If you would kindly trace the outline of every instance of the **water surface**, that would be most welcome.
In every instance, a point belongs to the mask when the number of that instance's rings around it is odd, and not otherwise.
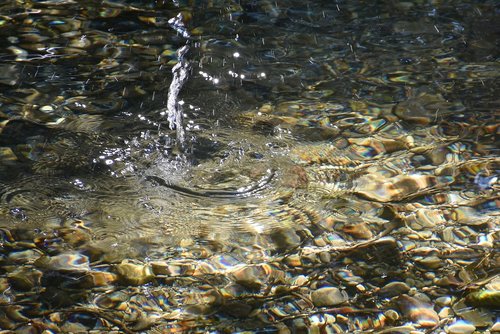
[[[217,1],[4,1],[0,3],[0,247],[0,328],[21,332],[121,331],[126,332],[303,332],[382,332],[441,331],[467,333],[498,330],[498,172],[499,46],[498,5],[493,1]]]

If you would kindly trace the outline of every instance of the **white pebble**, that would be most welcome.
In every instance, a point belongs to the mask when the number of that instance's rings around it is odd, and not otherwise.
[[[476,330],[475,326],[467,322],[463,321],[456,321],[456,322],[450,325],[445,331],[449,334],[471,334]]]

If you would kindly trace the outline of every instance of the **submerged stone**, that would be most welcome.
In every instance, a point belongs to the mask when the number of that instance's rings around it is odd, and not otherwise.
[[[399,297],[396,301],[404,316],[406,316],[408,319],[422,327],[435,327],[439,322],[439,317],[431,305],[425,302],[419,300],[413,297],[404,294]]]
[[[473,325],[464,321],[456,321],[448,326],[445,331],[450,334],[472,334],[476,329],[477,328]]]
[[[406,121],[422,125],[427,125],[440,119],[450,113],[463,111],[466,108],[460,103],[451,103],[447,101],[439,94],[435,95],[424,93],[411,98],[396,105],[394,109],[394,112],[397,116]]]
[[[90,270],[89,259],[87,256],[77,253],[64,253],[54,256],[43,256],[36,260],[34,264],[38,267],[45,270],[65,271],[70,272],[86,272]]]
[[[333,306],[341,304],[347,301],[348,299],[347,293],[335,287],[324,287],[316,290],[311,293],[311,297],[313,304],[317,307],[329,306]]]
[[[402,282],[390,282],[380,289],[378,292],[379,295],[386,298],[390,298],[396,296],[407,293],[410,289],[410,288],[406,283]]]
[[[492,290],[482,290],[480,291],[472,292],[466,296],[465,301],[467,305],[479,307],[484,307],[496,309],[500,309],[500,291]]]
[[[353,224],[344,226],[343,229],[344,232],[358,239],[369,239],[373,237],[373,233],[372,232],[369,228],[368,224],[367,224],[363,222],[361,223]]]
[[[20,267],[12,272],[8,274],[8,278],[11,285],[15,288],[21,290],[25,290],[25,291],[33,289],[35,287],[40,285],[42,276],[42,272],[34,268],[30,267]]]
[[[138,285],[142,285],[151,282],[154,278],[154,274],[150,265],[138,264],[127,261],[129,260],[124,260],[119,264],[114,267],[116,271],[122,281],[127,284]]]
[[[92,288],[93,287],[107,286],[112,284],[117,281],[117,275],[109,272],[99,271],[91,271],[81,278],[79,283],[80,287]]]
[[[438,181],[435,176],[418,174],[410,175],[399,175],[387,178],[382,177],[375,174],[367,174],[355,180],[354,192],[368,199],[380,202],[400,201],[418,194],[438,185]]]

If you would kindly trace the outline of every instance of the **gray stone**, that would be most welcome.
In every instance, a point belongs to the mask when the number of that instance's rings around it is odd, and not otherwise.
[[[400,295],[406,293],[410,290],[410,288],[406,283],[397,281],[395,282],[391,282],[387,284],[379,290],[378,294],[383,297],[389,298]]]
[[[333,306],[341,304],[347,301],[348,299],[347,293],[335,287],[324,287],[316,290],[311,293],[311,298],[314,305],[318,307],[325,306]]]

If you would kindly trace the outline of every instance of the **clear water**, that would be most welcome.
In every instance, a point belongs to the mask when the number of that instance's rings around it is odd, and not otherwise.
[[[407,324],[430,327],[407,309],[427,309],[405,299],[395,301],[375,294],[390,281],[403,281],[417,293],[426,293],[432,309],[440,310],[434,299],[450,295],[457,304],[468,290],[475,291],[496,278],[498,230],[498,177],[499,7],[495,1],[220,1],[4,1],[0,3],[0,222],[2,234],[2,309],[16,308],[25,317],[68,332],[74,325],[104,331],[114,326],[124,331],[158,330],[275,331],[286,327],[299,332],[302,320],[310,331],[329,314],[342,314],[346,319],[328,327],[333,331],[365,331]],[[208,271],[155,273],[153,279],[137,283],[119,269],[122,262],[209,267]],[[347,293],[346,309],[326,310],[311,301],[311,292],[322,286],[336,286]],[[90,263],[83,273],[103,272],[117,275],[106,284],[62,283],[82,270],[71,263],[75,260]],[[122,292],[129,297],[127,307],[142,315],[143,323],[98,303],[105,295]],[[0,327],[19,330],[30,327],[28,320],[7,316]],[[27,268],[20,276],[37,277],[31,285],[19,287],[16,264]],[[68,269],[40,263],[39,257],[60,259]],[[486,330],[494,318],[482,326],[455,311],[457,317]],[[394,308],[403,318],[389,321],[386,311]],[[455,277],[458,283],[438,285],[444,277]],[[45,312],[60,312],[61,320],[48,319]],[[30,249],[32,254],[20,260],[15,255]],[[29,307],[36,304],[46,311],[35,312]],[[316,258],[321,252],[329,254],[328,260]],[[288,294],[272,290],[285,286]],[[429,326],[444,328],[446,322]]]

